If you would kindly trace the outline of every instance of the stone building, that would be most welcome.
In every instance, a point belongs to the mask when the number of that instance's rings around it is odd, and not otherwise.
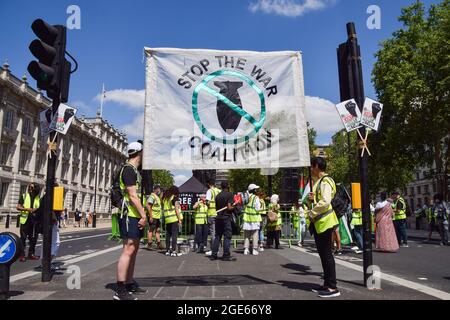
[[[24,193],[29,183],[36,182],[44,192],[47,167],[47,137],[41,137],[39,122],[39,113],[51,106],[51,101],[40,92],[30,87],[25,76],[21,80],[10,73],[9,66],[6,62],[0,69],[0,122],[1,126],[0,135],[0,214],[9,213],[17,214],[16,207],[20,194]],[[110,212],[109,191],[113,177],[118,168],[126,159],[123,151],[128,143],[125,135],[119,132],[106,121],[98,116],[94,118],[75,118],[66,136],[58,135],[58,143],[56,181],[59,185],[64,187],[65,206],[70,212],[78,208],[83,211],[94,210],[95,178],[95,171],[96,158],[98,159],[98,174],[96,208],[97,213],[104,214]]]

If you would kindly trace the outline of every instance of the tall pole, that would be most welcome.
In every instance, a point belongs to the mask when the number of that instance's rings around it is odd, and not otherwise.
[[[53,192],[55,183],[55,177],[57,156],[51,149],[48,156],[46,188],[44,206],[43,225],[42,270],[42,282],[47,282],[51,281],[51,253],[52,231],[53,224],[52,217]],[[54,98],[52,104],[52,110],[54,116],[58,109],[60,103],[59,99]],[[53,141],[56,147],[57,142],[56,137],[57,132],[53,130],[50,134],[50,141]]]
[[[103,112],[103,108],[105,93],[105,86],[103,82],[101,97],[100,106],[100,118],[102,118]]]
[[[272,179],[273,175],[269,174],[268,177],[268,195],[271,196],[273,192]]]
[[[370,204],[369,184],[368,173],[368,154],[366,151],[362,157],[358,151],[359,167],[361,184],[362,201],[363,239],[363,259],[364,285],[367,286],[367,281],[370,276],[367,271],[370,266],[372,266],[372,250]],[[354,23],[347,23],[347,30],[351,70],[351,77],[353,80],[353,97],[362,113],[363,106],[365,97],[364,92],[360,49],[358,42]],[[366,131],[364,126],[361,130],[361,134],[364,138]],[[362,149],[358,150],[362,153]]]

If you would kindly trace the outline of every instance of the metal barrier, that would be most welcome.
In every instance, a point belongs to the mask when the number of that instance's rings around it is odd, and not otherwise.
[[[294,243],[301,241],[301,233],[298,226],[293,226],[292,218],[289,211],[281,211],[282,221],[281,235],[280,240],[287,242],[289,247]],[[182,224],[179,230],[178,237],[178,242],[187,242],[190,240],[195,240],[195,211],[182,211],[183,219]],[[239,234],[233,234],[232,241],[234,248],[237,248],[238,243],[244,243],[244,231],[242,230],[243,222],[243,214],[239,214],[236,218],[237,229],[239,230]],[[120,240],[118,222],[118,214],[112,214],[112,234],[110,237],[111,240]],[[161,219],[161,241],[164,242],[166,233],[165,225]],[[148,231],[149,225],[145,229],[143,241],[148,242]],[[267,239],[267,231],[264,227],[264,238]],[[209,236],[208,241],[211,240]]]

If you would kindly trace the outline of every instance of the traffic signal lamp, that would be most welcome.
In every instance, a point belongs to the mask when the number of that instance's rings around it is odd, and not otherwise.
[[[66,28],[61,25],[50,25],[40,18],[33,22],[31,27],[33,31],[39,39],[35,39],[30,43],[29,48],[31,52],[38,60],[30,62],[27,69],[30,74],[37,82],[37,86],[41,89],[46,91],[49,98],[62,102],[67,102],[68,98],[68,92],[70,77],[71,64],[65,59],[66,45]]]

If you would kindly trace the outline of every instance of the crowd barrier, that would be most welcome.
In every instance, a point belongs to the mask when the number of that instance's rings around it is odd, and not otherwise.
[[[294,226],[292,217],[289,211],[281,211],[282,222],[281,235],[280,240],[287,242],[290,246],[294,243],[301,241],[301,233],[298,227]],[[183,220],[178,233],[178,243],[182,242],[186,243],[195,239],[195,216],[194,211],[183,211]],[[235,231],[232,237],[232,243],[236,249],[237,244],[244,241],[244,233],[242,229],[243,223],[243,213],[236,216],[236,226]],[[115,240],[120,240],[118,221],[119,214],[113,214],[111,219],[112,223],[112,234],[109,239]],[[161,225],[161,241],[164,241],[166,232],[164,222]],[[148,224],[144,233],[144,242],[147,243],[148,231]],[[264,227],[264,234],[266,240],[267,238],[267,231]],[[263,219],[267,219],[265,215],[262,215]]]

